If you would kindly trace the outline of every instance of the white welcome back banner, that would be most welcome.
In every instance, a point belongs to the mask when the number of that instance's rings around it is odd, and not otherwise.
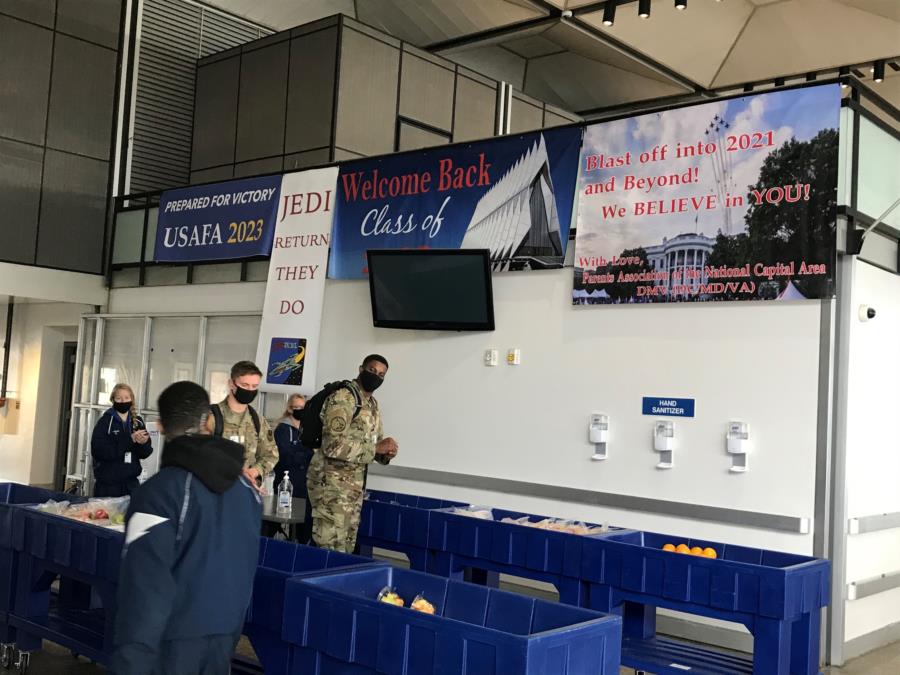
[[[264,373],[261,389],[268,392],[313,394],[317,391],[316,372],[327,263],[331,233],[338,167],[287,174],[282,177],[281,189],[256,361]]]

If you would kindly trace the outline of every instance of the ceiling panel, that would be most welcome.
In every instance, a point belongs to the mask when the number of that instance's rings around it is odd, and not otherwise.
[[[800,73],[896,55],[900,48],[900,24],[868,12],[830,0],[792,0],[756,9],[713,84],[717,87],[750,81],[769,79],[778,75]]]
[[[423,46],[503,26],[545,16],[547,14],[525,0],[455,0],[451,3],[444,0],[364,0],[357,3],[358,19],[415,45]]]
[[[618,105],[623,103],[686,93],[687,89],[676,85],[633,73],[574,54],[570,53],[534,60],[529,63],[525,93],[576,112]]]
[[[518,55],[525,58],[533,58],[540,57],[559,52],[561,48],[558,44],[548,39],[542,35],[535,36],[511,40],[504,42],[503,46],[507,49],[512,51]]]
[[[596,12],[580,16],[580,19],[654,59],[663,63],[697,83],[706,86],[712,82],[722,63],[755,8],[744,0],[731,0],[727,2],[708,2],[689,6],[685,11],[675,10],[673,2],[656,2],[652,4],[650,19],[640,19],[635,4],[619,7],[614,26],[607,27],[602,24],[602,13]]]
[[[596,38],[592,33],[574,23],[563,21],[543,33],[547,38],[551,39],[563,48],[576,55],[652,79],[669,82],[669,78],[653,68],[649,67],[617,48]]]
[[[210,4],[254,22],[268,26],[278,31],[288,29],[332,15],[342,13],[354,16],[354,0],[266,0],[262,2],[258,0],[211,0]]]
[[[838,0],[839,3],[886,18],[896,22],[900,22],[900,2],[897,0]],[[898,35],[898,43],[900,43],[900,35]],[[900,51],[899,47],[897,51]]]

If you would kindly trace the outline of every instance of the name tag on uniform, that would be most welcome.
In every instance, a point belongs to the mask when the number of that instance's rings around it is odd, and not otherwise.
[[[131,463],[132,461],[132,453],[130,452],[126,452],[124,456],[124,462],[127,463]]]

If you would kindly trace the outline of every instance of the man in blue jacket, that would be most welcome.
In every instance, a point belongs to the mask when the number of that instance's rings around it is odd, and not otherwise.
[[[120,675],[222,675],[229,672],[231,656],[241,633],[257,563],[262,506],[258,493],[243,476],[244,447],[226,439],[206,435],[205,419],[211,405],[207,393],[196,383],[180,382],[170,386],[159,396],[160,427],[166,438],[159,471],[134,493],[128,513],[115,621],[114,646],[109,672]]]

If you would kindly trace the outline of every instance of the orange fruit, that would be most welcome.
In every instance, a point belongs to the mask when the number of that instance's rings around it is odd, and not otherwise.
[[[662,550],[671,552],[675,552],[676,550],[676,546],[670,543],[666,543],[662,548]]]
[[[717,553],[714,548],[708,547],[703,550],[702,555],[705,557],[714,559],[717,558]]]
[[[703,554],[703,550],[700,546],[696,546],[690,549],[690,554],[693,555],[698,556],[702,556]]]
[[[682,543],[683,544],[679,544],[676,548],[676,553],[686,554],[690,553],[690,551],[689,547]]]

